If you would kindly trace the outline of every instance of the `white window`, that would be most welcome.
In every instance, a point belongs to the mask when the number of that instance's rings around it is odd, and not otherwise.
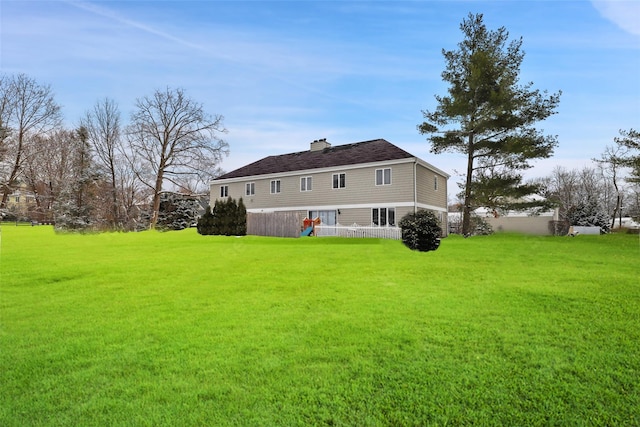
[[[245,194],[246,196],[250,196],[255,195],[255,183],[253,182],[249,183],[247,183],[245,189]]]
[[[436,174],[434,177],[434,190],[437,191],[438,189],[438,177]]]
[[[391,168],[386,168],[384,169],[376,169],[375,174],[376,184],[377,186],[384,185],[390,185],[391,183]]]
[[[344,188],[346,187],[346,174],[344,173],[339,173],[337,174],[333,174],[332,179],[332,187],[333,189]]]
[[[312,191],[312,177],[308,176],[310,177],[302,177],[300,181],[300,191],[304,192],[305,191]]]
[[[228,186],[226,185],[222,185],[224,186],[220,186],[220,196],[221,198],[228,197]]]
[[[395,208],[372,208],[372,224],[375,226],[395,226]]]
[[[281,192],[281,180],[271,180],[270,185],[270,193],[272,194],[276,194]]]

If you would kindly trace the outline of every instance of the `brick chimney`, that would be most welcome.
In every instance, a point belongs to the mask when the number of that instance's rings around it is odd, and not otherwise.
[[[324,139],[314,140],[310,145],[310,151],[320,151],[331,147],[331,143],[327,142],[326,138],[322,138]]]

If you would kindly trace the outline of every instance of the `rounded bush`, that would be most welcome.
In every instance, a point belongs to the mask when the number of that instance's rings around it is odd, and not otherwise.
[[[436,217],[433,212],[426,210],[420,210],[415,213],[410,213],[404,216],[399,223],[402,231],[402,240],[405,245],[412,250],[425,251],[429,251],[436,250],[440,244],[440,237],[442,232],[439,220]]]

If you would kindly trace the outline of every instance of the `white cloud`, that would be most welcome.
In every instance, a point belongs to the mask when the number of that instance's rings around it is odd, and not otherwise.
[[[640,36],[640,2],[636,0],[592,0],[592,3],[597,11],[604,17],[614,23],[623,30],[632,34]]]

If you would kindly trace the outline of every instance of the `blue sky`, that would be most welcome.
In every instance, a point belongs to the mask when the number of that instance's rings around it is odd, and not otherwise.
[[[334,145],[384,138],[453,175],[465,168],[465,157],[456,154],[432,155],[425,138],[415,128],[422,120],[421,110],[436,108],[434,96],[447,94],[440,76],[444,68],[442,49],[453,50],[463,38],[458,25],[470,13],[483,13],[488,28],[506,27],[512,38],[523,37],[524,60],[521,70],[521,83],[532,81],[536,89],[563,92],[558,114],[537,126],[548,134],[558,135],[559,145],[552,159],[537,161],[526,177],[547,176],[556,165],[575,169],[591,163],[618,134],[619,129],[640,128],[640,1],[275,1],[36,1],[0,0],[0,69],[7,74],[25,73],[53,89],[69,127],[76,125],[83,113],[105,96],[117,101],[126,123],[136,98],[152,94],[156,88],[181,87],[210,112],[224,116],[231,153],[221,166],[228,171],[266,156],[305,150],[313,139],[325,138]]]

